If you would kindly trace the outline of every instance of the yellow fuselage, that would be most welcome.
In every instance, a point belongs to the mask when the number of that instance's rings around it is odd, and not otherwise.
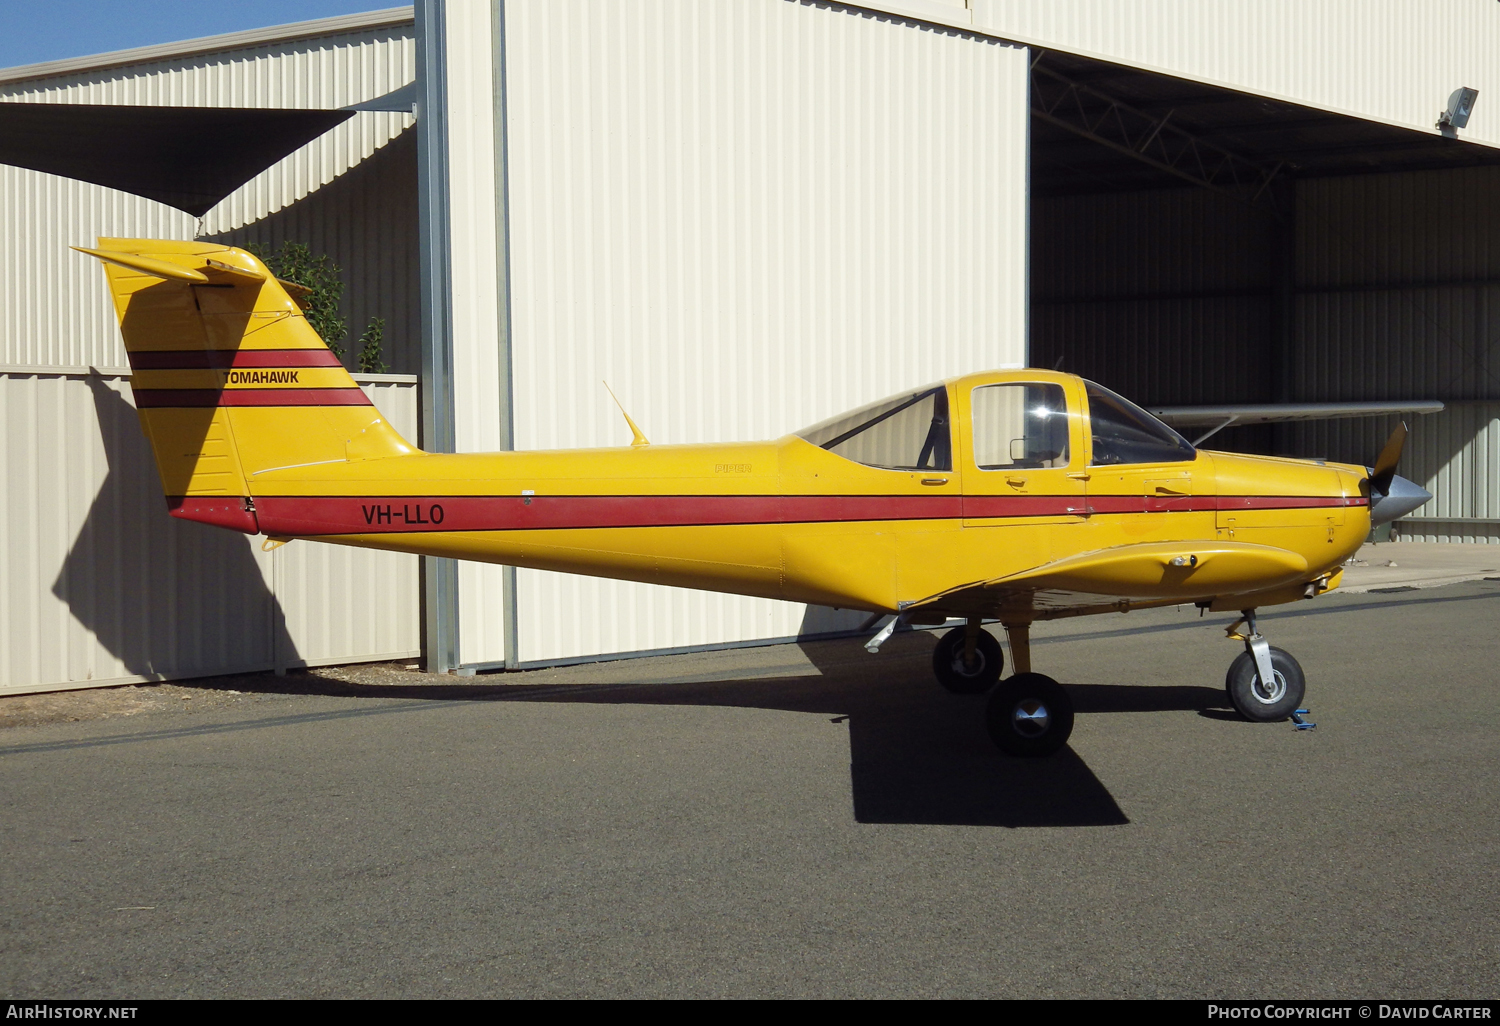
[[[1369,531],[1368,508],[1361,499],[1362,468],[1202,452],[1192,462],[1155,467],[1084,467],[1075,473],[1077,492],[1060,494],[1027,480],[966,492],[966,485],[992,485],[990,473],[960,464],[951,474],[866,468],[789,435],[777,442],[463,455],[413,455],[290,469],[263,474],[254,487],[259,527],[268,534],[860,609],[892,611],[969,584],[1005,578],[1072,555],[1146,542],[1240,541],[1290,550],[1306,558],[1305,581],[1325,575],[1354,553]],[[1140,600],[1197,600],[1284,583],[1250,579],[1227,586],[1189,579],[1113,589]],[[1179,491],[1157,492],[1163,480]]]

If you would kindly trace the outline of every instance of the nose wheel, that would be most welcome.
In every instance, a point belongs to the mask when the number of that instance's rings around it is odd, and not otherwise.
[[[1256,628],[1253,610],[1246,610],[1242,620],[1230,626],[1227,633],[1231,638],[1244,641],[1246,649],[1231,664],[1226,674],[1226,690],[1230,703],[1244,718],[1256,722],[1278,722],[1292,719],[1299,727],[1310,726],[1300,719],[1301,706],[1305,693],[1305,676],[1299,663],[1286,651],[1271,646]],[[1237,632],[1242,623],[1247,625],[1248,633]]]

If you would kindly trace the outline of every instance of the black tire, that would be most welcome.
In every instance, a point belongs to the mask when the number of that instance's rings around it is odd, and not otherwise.
[[[1276,647],[1270,647],[1270,655],[1275,682],[1270,689],[1262,688],[1255,659],[1249,652],[1243,652],[1231,663],[1226,680],[1226,686],[1231,704],[1243,717],[1254,722],[1277,722],[1285,720],[1300,707],[1305,695],[1305,678],[1302,668],[1290,654]]]
[[[1067,693],[1055,680],[1042,674],[1027,673],[1015,675],[996,686],[990,695],[986,710],[986,722],[992,740],[1006,755],[1040,757],[1054,754],[1066,744],[1074,724],[1074,707]]]
[[[944,634],[933,651],[933,670],[940,684],[954,694],[981,694],[990,690],[999,679],[1003,670],[1004,658],[1000,643],[988,632],[981,630],[978,636],[973,667],[965,667],[963,659],[965,639],[965,628],[956,628]]]

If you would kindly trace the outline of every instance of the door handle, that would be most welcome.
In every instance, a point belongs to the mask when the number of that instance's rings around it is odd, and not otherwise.
[[[938,486],[948,484],[948,479],[944,478],[923,478],[920,483],[923,485],[932,486]]]
[[[1005,479],[1008,484],[1017,488],[1024,487],[1027,481],[1026,477],[1007,476]]]

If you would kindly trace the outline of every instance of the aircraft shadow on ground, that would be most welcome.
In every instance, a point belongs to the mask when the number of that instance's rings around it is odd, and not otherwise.
[[[676,681],[642,679],[641,683],[538,685],[350,685],[310,675],[262,679],[266,689],[368,697],[756,708],[820,714],[847,724],[850,740],[853,813],[861,823],[1038,827],[1114,826],[1130,822],[1103,784],[1071,747],[1046,759],[1009,758],[996,751],[983,726],[984,696],[951,696],[934,682],[930,668],[931,638],[924,632],[893,639],[877,660],[863,652],[857,640],[811,642],[800,646],[818,672],[807,675]],[[1227,704],[1221,688],[1076,684],[1068,687],[1080,715],[1120,712],[1208,711]]]
[[[168,517],[152,454],[135,407],[98,377],[84,379],[91,392],[108,471],[52,585],[52,592],[128,673],[149,677],[199,671],[225,662],[273,665],[278,655],[293,666],[300,660],[279,601],[267,586],[245,535]],[[236,624],[235,646],[221,645],[215,625]]]

